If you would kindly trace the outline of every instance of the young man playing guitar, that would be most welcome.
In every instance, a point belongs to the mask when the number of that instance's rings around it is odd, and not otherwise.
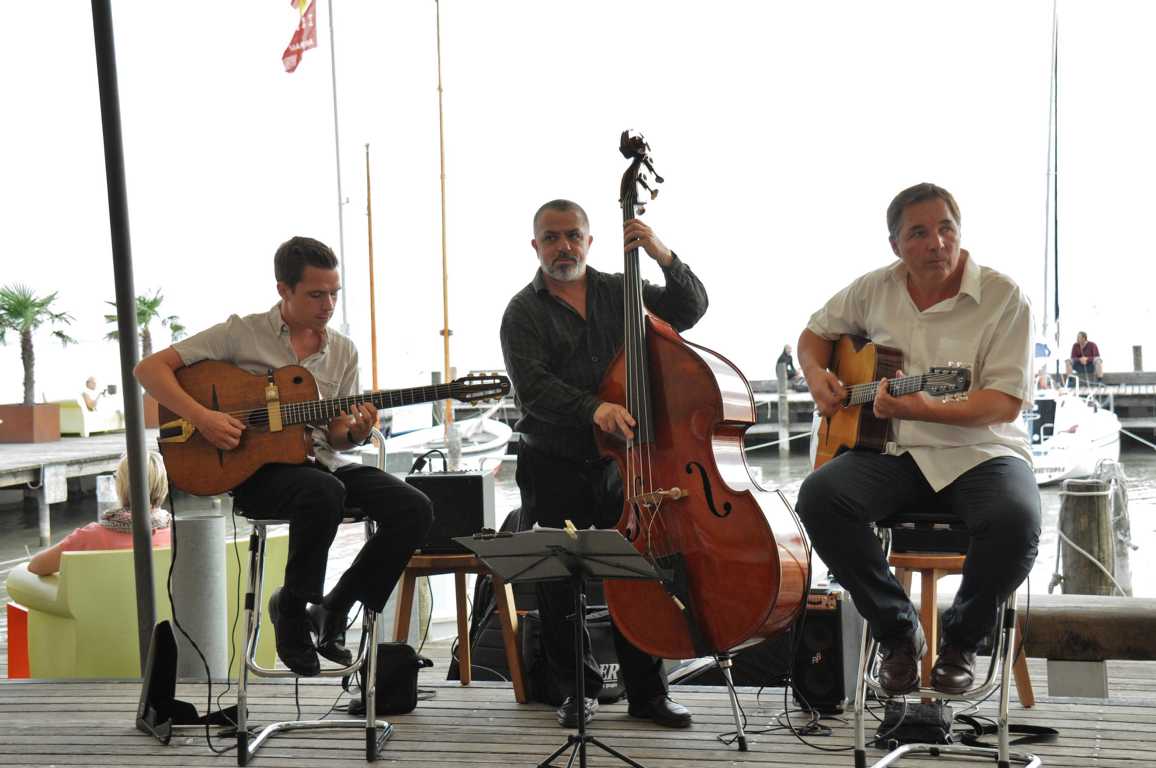
[[[374,405],[360,402],[355,408],[309,430],[313,457],[304,464],[266,464],[232,491],[238,506],[255,519],[290,519],[290,538],[284,585],[270,600],[278,655],[290,670],[303,675],[317,675],[320,669],[318,654],[342,665],[350,663],[352,654],[344,645],[347,616],[355,601],[380,612],[415,548],[421,543],[432,522],[432,505],[422,492],[398,479],[337,452],[366,442],[378,417]],[[274,271],[281,300],[268,311],[242,317],[238,315],[143,359],[134,371],[142,386],[165,407],[189,421],[204,438],[223,452],[239,447],[245,424],[230,414],[204,406],[183,390],[174,372],[203,360],[223,360],[257,375],[287,365],[301,365],[315,377],[322,399],[359,394],[358,355],[352,340],[328,328],[341,287],[336,258],[329,246],[308,237],[294,237],[280,245],[274,257]],[[331,591],[322,597],[327,557],[346,505],[357,507],[377,523],[377,529]],[[315,647],[310,632],[311,624],[319,636]]]
[[[961,693],[973,684],[976,647],[995,625],[997,605],[1025,579],[1035,559],[1040,531],[1040,505],[1026,433],[1016,424],[1021,408],[1031,400],[1031,322],[1029,302],[1009,277],[975,263],[959,243],[961,213],[947,190],[925,182],[898,193],[886,212],[890,244],[899,261],[859,277],[812,316],[798,343],[800,364],[819,411],[828,418],[844,405],[846,386],[829,370],[834,342],[841,334],[855,334],[902,351],[908,373],[920,373],[947,361],[964,361],[972,366],[972,388],[965,402],[940,402],[920,392],[899,397],[889,394],[886,378],[879,383],[873,407],[876,417],[891,420],[891,434],[884,453],[851,449],[824,464],[802,483],[796,508],[820,557],[847,589],[881,645],[880,683],[891,694],[911,693],[919,684],[918,664],[927,646],[914,607],[889,568],[869,523],[906,510],[948,509],[964,521],[972,538],[959,589],[943,621],[943,640],[932,678],[933,687],[946,693]]]

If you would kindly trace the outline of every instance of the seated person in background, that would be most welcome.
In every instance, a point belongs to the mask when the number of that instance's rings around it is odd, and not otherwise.
[[[1077,334],[1077,339],[1072,348],[1070,357],[1066,362],[1066,375],[1079,374],[1085,382],[1091,382],[1089,374],[1093,375],[1095,384],[1103,384],[1103,365],[1097,345],[1093,342],[1089,341],[1086,333],[1082,331]]]
[[[108,394],[108,387],[97,391],[97,380],[95,376],[91,376],[86,380],[84,390],[82,390],[82,398],[89,411],[95,411],[101,398]]]
[[[795,367],[792,355],[792,348],[789,344],[784,346],[781,355],[776,359],[775,372],[776,379],[778,374],[778,365],[782,364],[786,366],[786,375],[788,384],[794,389],[800,391],[806,391],[805,381],[804,381]]]
[[[58,573],[62,553],[68,551],[80,551],[130,549],[133,545],[128,460],[126,456],[120,462],[115,472],[117,494],[121,506],[101,514],[99,521],[78,528],[58,543],[36,554],[28,564],[29,572],[42,576]],[[161,506],[168,494],[168,483],[163,461],[159,454],[150,451],[148,455],[148,480],[152,542],[154,547],[170,546],[171,516]]]

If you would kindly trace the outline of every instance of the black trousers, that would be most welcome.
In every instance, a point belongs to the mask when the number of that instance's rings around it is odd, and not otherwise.
[[[621,515],[623,504],[622,484],[616,463],[602,460],[583,461],[554,457],[532,449],[523,442],[519,450],[516,478],[520,489],[523,513],[530,522],[549,527],[562,527],[568,518],[580,529],[589,527],[612,528]],[[564,696],[575,696],[574,590],[568,581],[559,580],[536,583],[545,652],[553,676]],[[628,698],[642,703],[667,691],[661,660],[643,652],[627,640],[615,625],[613,635],[622,679]],[[600,668],[591,651],[588,635],[585,641],[584,684],[586,697],[595,697],[604,685]]]
[[[268,464],[234,490],[234,499],[247,515],[256,519],[286,519],[290,521],[288,556],[284,583],[289,590],[316,604],[322,599],[328,552],[347,506],[358,508],[378,526],[334,589],[380,613],[414,550],[421,544],[433,520],[432,504],[421,491],[393,476],[369,466],[354,465],[331,472],[320,465],[311,463],[302,465]]]
[[[852,597],[856,607],[869,623],[874,637],[886,644],[910,635],[918,623],[918,614],[888,566],[870,523],[907,510],[948,509],[962,519],[971,535],[960,587],[942,622],[942,640],[973,650],[995,625],[998,605],[1024,581],[1036,559],[1041,522],[1040,498],[1033,473],[1025,461],[1008,457],[992,458],[965,473],[936,494],[909,455],[893,456],[865,451],[849,451],[824,465],[803,481],[795,508],[810,536],[815,550]]]

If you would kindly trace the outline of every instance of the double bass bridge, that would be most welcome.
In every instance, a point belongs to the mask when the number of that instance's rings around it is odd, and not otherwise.
[[[689,495],[688,491],[677,486],[669,489],[657,489],[652,491],[637,493],[628,499],[628,503],[656,511],[659,506],[667,499],[676,500],[688,497]]]

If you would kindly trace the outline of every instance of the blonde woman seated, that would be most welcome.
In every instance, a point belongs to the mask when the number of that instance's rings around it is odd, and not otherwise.
[[[39,576],[51,575],[59,571],[62,552],[70,551],[129,549],[133,547],[128,457],[121,459],[115,474],[116,488],[121,507],[104,512],[98,521],[78,528],[58,543],[36,554],[28,564],[28,571]],[[159,454],[150,451],[148,455],[148,483],[153,547],[166,547],[171,545],[171,515],[161,507],[168,493],[167,477],[163,462]]]

